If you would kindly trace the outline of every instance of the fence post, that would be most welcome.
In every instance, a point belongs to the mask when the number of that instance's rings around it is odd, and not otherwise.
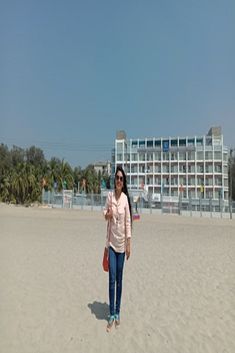
[[[44,195],[45,191],[43,186],[42,191],[42,197],[41,195],[42,199],[42,205],[44,205]]]
[[[202,197],[200,192],[199,203],[200,213],[200,217],[202,217]]]
[[[212,199],[210,196],[209,202],[210,214],[211,219],[212,217]]]
[[[178,214],[181,215],[182,201],[182,194],[181,191],[179,195],[178,210]]]
[[[223,202],[221,192],[220,194],[220,199],[219,197],[220,203],[220,218],[223,218]]]
[[[163,194],[161,192],[161,199],[160,197],[161,203],[161,211],[163,214]]]
[[[191,194],[189,198],[189,203],[190,215],[192,218],[192,201]]]

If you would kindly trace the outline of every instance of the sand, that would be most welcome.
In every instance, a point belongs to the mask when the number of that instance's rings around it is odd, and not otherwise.
[[[100,211],[62,210],[8,206],[0,204],[0,353],[70,353],[105,352],[216,353],[235,353],[235,220],[195,218],[186,218],[182,216],[143,214],[140,221],[134,222],[131,257],[125,264],[120,328],[106,333],[108,309],[108,275],[102,271],[102,255],[105,242],[105,234],[106,226]]]

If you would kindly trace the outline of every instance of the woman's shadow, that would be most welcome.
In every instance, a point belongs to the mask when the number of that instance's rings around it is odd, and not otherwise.
[[[88,306],[88,307],[91,311],[91,313],[95,315],[96,319],[101,320],[108,320],[109,309],[109,305],[107,303],[103,303],[95,301],[93,303],[89,303]]]

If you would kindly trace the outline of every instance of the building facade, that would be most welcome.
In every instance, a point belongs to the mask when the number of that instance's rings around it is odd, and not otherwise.
[[[123,167],[127,175],[128,186],[130,190],[143,189],[147,190],[149,194],[154,194],[177,197],[181,194],[183,198],[192,198],[219,199],[228,200],[228,148],[224,146],[222,133],[220,127],[212,127],[209,131],[207,135],[201,136],[184,137],[136,138],[127,139],[125,131],[118,131],[115,140],[115,146],[112,153],[112,158],[113,174],[118,164]]]
[[[111,173],[111,162],[109,161],[98,161],[94,163],[93,164],[94,169],[97,173],[101,173],[101,175],[105,174],[110,175]]]

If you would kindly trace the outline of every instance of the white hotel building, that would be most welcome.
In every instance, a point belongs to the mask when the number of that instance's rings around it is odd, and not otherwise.
[[[228,148],[224,146],[222,133],[220,127],[212,127],[209,131],[207,135],[202,136],[178,137],[143,138],[127,139],[126,135],[124,131],[118,131],[116,137],[112,157],[113,174],[117,165],[121,165],[124,169],[127,175],[128,188],[131,190],[145,188],[149,194],[155,194],[178,197],[181,193],[183,198],[190,198],[219,199],[228,200]]]

